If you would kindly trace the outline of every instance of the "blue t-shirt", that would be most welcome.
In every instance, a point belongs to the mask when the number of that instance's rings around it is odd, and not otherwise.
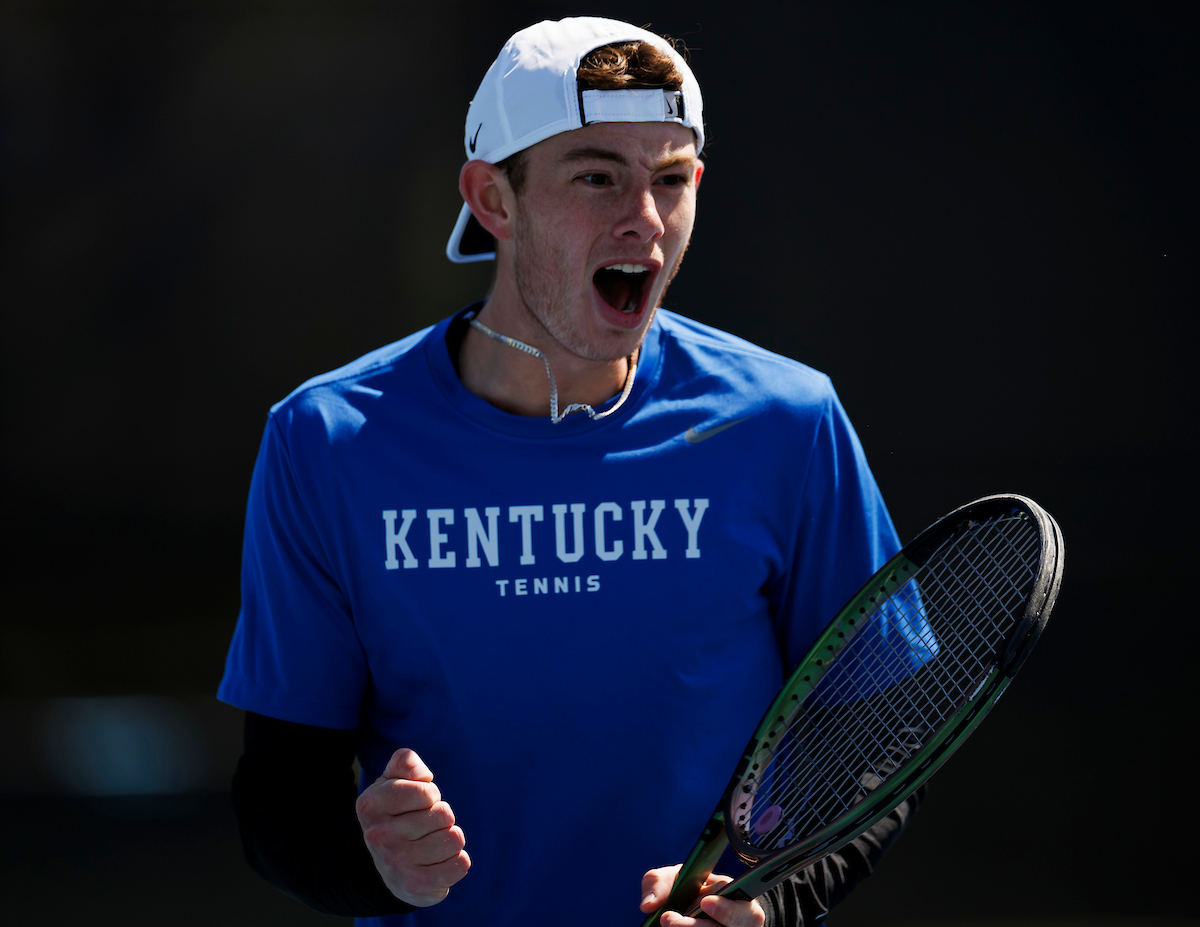
[[[412,747],[424,758],[465,833],[473,868],[441,904],[409,915],[363,921],[381,925],[526,925],[566,897],[595,924],[639,923],[639,879],[648,868],[679,862],[688,852],[784,675],[846,600],[899,545],[856,436],[826,376],[727,334],[661,310],[645,338],[632,391],[623,407],[599,422],[577,413],[559,423],[504,413],[463,388],[446,347],[447,320],[305,384],[272,409],[252,480],[246,525],[242,609],[218,696],[236,706],[287,721],[359,731],[365,782],[374,781],[396,747]]]

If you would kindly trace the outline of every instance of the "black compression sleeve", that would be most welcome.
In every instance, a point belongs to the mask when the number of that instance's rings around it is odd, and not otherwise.
[[[344,916],[378,916],[415,910],[392,895],[377,872],[362,835],[354,809],[357,792],[351,767],[356,753],[356,732],[322,728],[283,721],[248,712],[245,719],[244,750],[233,780],[233,802],[239,825],[244,853],[250,866],[272,885],[323,913]]]
[[[872,874],[876,865],[898,838],[924,798],[925,790],[923,786],[896,809],[863,834],[841,849],[784,881],[758,899],[766,914],[766,927],[811,927],[822,922],[831,909],[843,900],[859,883]]]

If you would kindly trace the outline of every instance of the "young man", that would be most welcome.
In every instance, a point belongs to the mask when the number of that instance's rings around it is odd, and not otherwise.
[[[242,610],[219,696],[247,710],[246,750],[234,786],[248,859],[271,882],[320,909],[380,925],[633,924],[638,915],[634,884],[642,877],[642,912],[661,906],[676,870],[647,868],[685,857],[771,696],[832,614],[899,545],[860,446],[825,376],[658,307],[692,234],[704,139],[700,90],[686,63],[664,39],[624,23],[592,18],[542,23],[514,35],[485,77],[468,112],[462,210],[447,251],[453,260],[495,259],[496,283],[487,301],[305,385],[273,408],[255,471],[246,525]],[[728,927],[812,923],[869,871],[912,810],[907,804],[850,847],[752,903],[707,897],[704,912]],[[356,754],[365,769],[357,803],[349,768]],[[661,923],[678,927],[694,920],[668,912]]]

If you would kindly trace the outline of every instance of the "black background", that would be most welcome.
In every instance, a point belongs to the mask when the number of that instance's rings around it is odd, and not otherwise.
[[[1194,23],[1187,3],[615,3],[585,11],[553,3],[302,3],[8,4],[0,12],[3,89],[3,483],[8,582],[0,644],[0,697],[15,702],[75,695],[191,695],[214,691],[237,610],[242,505],[267,408],[303,380],[441,318],[487,291],[489,265],[451,266],[442,253],[457,212],[464,110],[487,64],[511,31],[539,19],[593,11],[685,38],[706,99],[707,162],[693,247],[664,304],[815,366],[833,377],[905,540],[951,507],[991,491],[1032,495],[1059,519],[1068,547],[1065,589],[1044,640],[992,719],[936,780],[926,809],[874,879],[839,911],[839,926],[935,919],[1196,915],[1190,880],[1191,666],[1197,643],[1189,586],[1196,572],[1194,333],[1198,146]],[[12,911],[41,911],[39,891],[104,922],[120,914],[71,894],[69,874],[110,865],[115,879],[146,886],[156,866],[173,869],[159,911],[194,893],[185,873],[219,867],[224,921],[307,923],[298,906],[244,878],[222,801],[172,816],[124,818],[122,844],[90,809],[45,797],[7,800],[4,901]],[[155,841],[196,858],[171,868]]]

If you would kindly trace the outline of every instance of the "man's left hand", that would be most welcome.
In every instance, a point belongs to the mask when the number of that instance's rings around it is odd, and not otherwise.
[[[765,913],[756,900],[738,901],[710,894],[733,880],[728,876],[710,875],[702,887],[701,909],[715,923],[724,927],[764,927]],[[657,909],[666,901],[681,866],[676,865],[648,871],[643,878],[641,910],[647,914]],[[675,912],[666,912],[660,920],[662,927],[694,927],[702,922]]]

